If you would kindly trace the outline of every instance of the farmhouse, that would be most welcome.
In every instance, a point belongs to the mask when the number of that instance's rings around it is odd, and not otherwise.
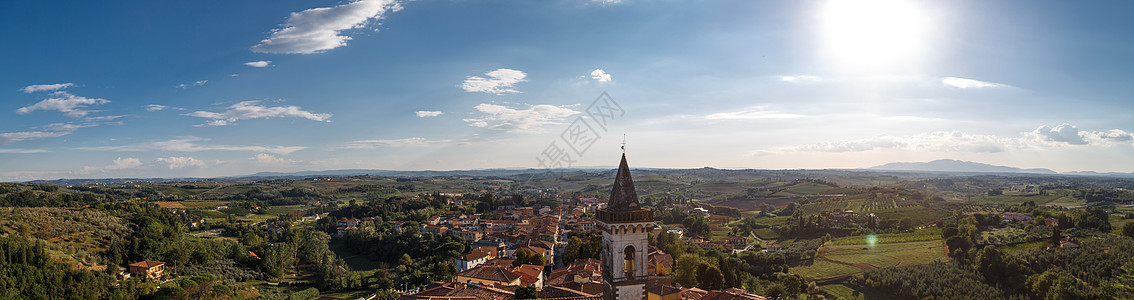
[[[160,279],[164,271],[165,263],[163,262],[146,260],[128,265],[130,274],[141,276],[152,279]]]

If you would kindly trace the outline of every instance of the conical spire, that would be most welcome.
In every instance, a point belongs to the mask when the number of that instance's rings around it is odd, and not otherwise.
[[[639,205],[638,198],[627,162],[625,154],[623,154],[621,160],[616,176],[608,203],[607,210],[612,212],[636,210],[639,209]]]

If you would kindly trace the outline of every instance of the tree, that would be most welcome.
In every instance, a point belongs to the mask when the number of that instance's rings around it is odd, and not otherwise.
[[[701,262],[697,268],[697,274],[700,287],[707,290],[719,290],[724,289],[724,277],[719,268],[706,262]]]
[[[677,260],[674,267],[674,271],[673,280],[683,286],[689,287],[698,286],[697,268],[703,261],[698,255],[690,253],[688,254],[681,255]]]
[[[562,257],[562,260],[565,265],[569,264],[575,260],[579,255],[579,250],[582,245],[583,241],[577,235],[568,239],[568,243],[565,247]],[[1133,222],[1128,224],[1134,224]]]
[[[539,296],[536,289],[535,286],[529,285],[524,286],[520,286],[516,288],[515,293],[515,299],[535,299]]]
[[[1124,224],[1122,228],[1122,235],[1130,237],[1134,237],[1134,222],[1129,222],[1125,224]]]
[[[546,265],[546,261],[542,254],[533,252],[533,251],[527,248],[523,248],[518,250],[514,253],[516,260],[511,264],[514,266],[519,266],[523,264],[527,264],[531,265],[542,266]]]

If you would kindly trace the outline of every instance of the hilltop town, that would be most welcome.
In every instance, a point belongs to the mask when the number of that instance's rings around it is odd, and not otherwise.
[[[89,298],[247,299],[251,298],[330,299],[661,299],[870,298],[878,297],[1001,298],[1034,293],[1104,297],[1126,295],[1134,248],[1133,182],[1126,179],[1019,175],[940,175],[837,171],[683,170],[634,170],[623,163],[621,168],[609,171],[491,177],[471,176],[400,177],[358,176],[260,180],[100,183],[61,186],[39,183],[0,183],[4,257],[28,257],[28,261],[5,260],[2,266],[33,265],[40,279],[57,276]],[[30,280],[4,286],[5,293],[64,298],[45,281]],[[958,283],[972,288],[952,289]]]

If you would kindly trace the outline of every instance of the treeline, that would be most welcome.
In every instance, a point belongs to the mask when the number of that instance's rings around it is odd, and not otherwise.
[[[106,297],[112,277],[102,273],[74,269],[67,266],[54,263],[50,255],[46,252],[44,243],[26,239],[22,237],[9,235],[0,237],[0,298],[11,299],[27,298],[34,299],[94,299]]]
[[[817,294],[818,290],[813,282],[809,284],[798,275],[787,274],[789,268],[788,263],[814,258],[818,249],[824,243],[824,239],[798,240],[777,253],[765,253],[757,251],[748,251],[737,254],[723,252],[718,249],[706,250],[696,246],[688,245],[670,234],[662,234],[654,238],[658,248],[674,257],[674,272],[672,276],[673,281],[684,287],[697,287],[708,290],[719,290],[734,287],[742,288],[764,296],[792,298],[800,294]]]

